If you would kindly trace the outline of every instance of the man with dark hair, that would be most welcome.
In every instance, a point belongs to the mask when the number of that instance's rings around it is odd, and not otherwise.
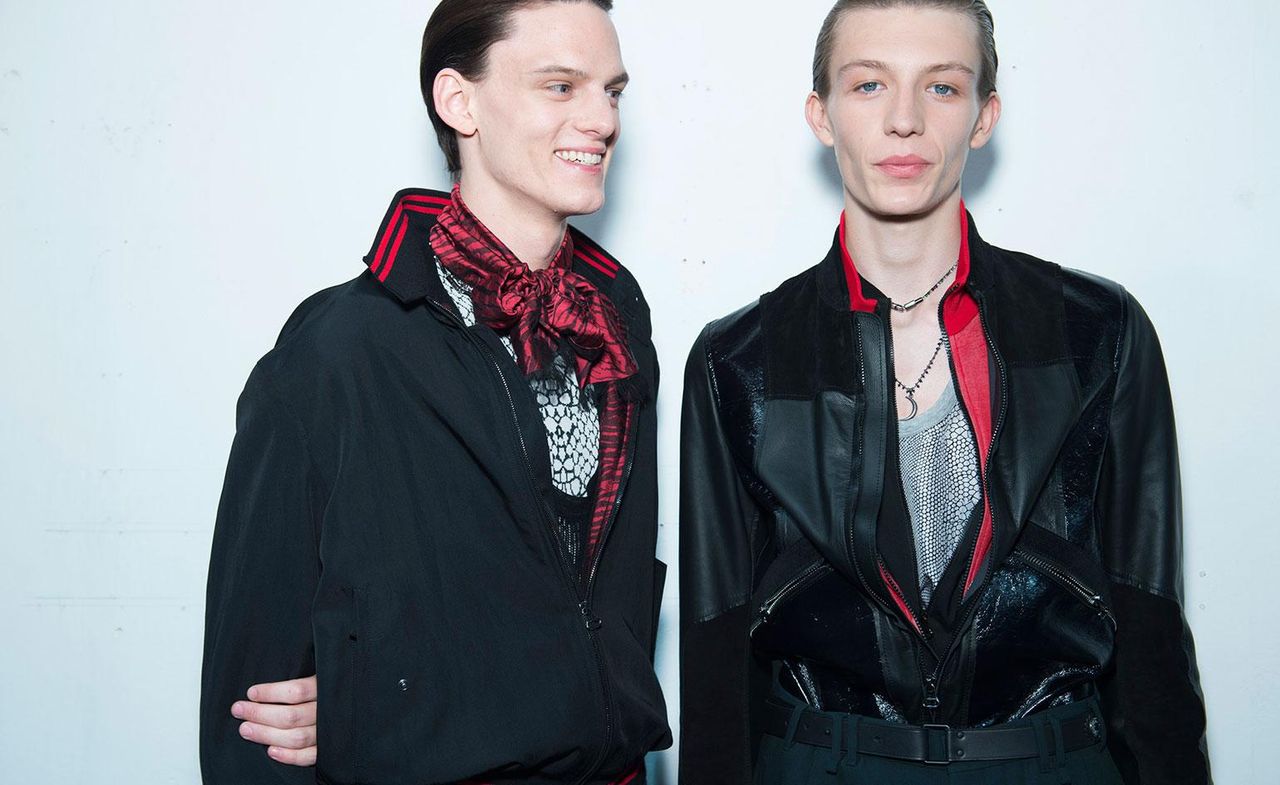
[[[1000,114],[992,17],[982,0],[841,0],[821,28],[806,114],[816,137],[834,150],[843,185],[844,212],[827,258],[747,307],[705,327],[690,356],[685,379],[681,463],[681,782],[687,785],[758,785],[966,783],[1201,785],[1209,781],[1204,712],[1192,642],[1182,611],[1179,481],[1172,409],[1160,348],[1152,325],[1133,297],[1117,284],[989,245],[980,237],[960,197],[967,153],[988,143]]]
[[[423,94],[456,182],[451,193],[412,189],[398,193],[377,230],[362,276],[308,298],[288,320],[274,349],[257,364],[241,398],[210,562],[201,707],[201,762],[205,782],[375,782],[644,783],[643,755],[669,743],[665,706],[651,663],[664,568],[653,559],[656,537],[655,399],[658,374],[646,303],[631,273],[565,220],[602,207],[606,172],[619,134],[618,100],[627,80],[607,0],[442,0],[426,27],[422,57]],[[316,770],[280,765],[315,762]]]

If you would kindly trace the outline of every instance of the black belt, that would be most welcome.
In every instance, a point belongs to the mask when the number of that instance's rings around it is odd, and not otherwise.
[[[841,750],[851,752],[855,743],[857,753],[934,764],[968,761],[1010,760],[1037,757],[1046,747],[1052,755],[1057,746],[1049,723],[1037,724],[1024,720],[993,727],[957,729],[944,725],[902,725],[871,718],[860,718],[856,734],[842,733]],[[1060,720],[1062,747],[1067,753],[1100,743],[1103,738],[1102,720],[1090,705],[1080,713]],[[845,732],[850,729],[849,719],[854,715],[824,713],[803,709],[792,737],[795,742],[826,748],[833,747],[832,731],[835,721],[845,722]],[[787,739],[795,708],[768,700],[762,732]],[[1037,732],[1044,734],[1038,743]]]

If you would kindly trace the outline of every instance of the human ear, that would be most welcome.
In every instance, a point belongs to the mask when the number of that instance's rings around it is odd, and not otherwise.
[[[1002,104],[998,93],[992,91],[981,107],[970,141],[970,148],[976,150],[986,145],[992,136],[1001,114]]]
[[[816,92],[811,92],[806,99],[805,114],[807,123],[818,140],[828,147],[834,147],[834,135],[830,127],[830,121],[824,101]]]
[[[475,134],[477,126],[473,113],[473,84],[454,69],[448,68],[441,70],[434,79],[432,95],[435,108],[441,119],[461,136],[468,137]]]

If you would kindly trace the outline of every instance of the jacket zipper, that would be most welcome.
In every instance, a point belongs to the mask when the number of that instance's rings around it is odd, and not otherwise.
[[[458,315],[428,298],[428,302],[438,311],[442,313],[472,341],[480,346],[500,382],[508,403],[512,422],[521,451],[530,493],[543,524],[544,538],[548,540],[553,556],[568,587],[576,599],[579,612],[583,618],[583,625],[591,645],[601,684],[605,722],[604,740],[596,759],[576,783],[582,785],[589,781],[606,755],[612,735],[612,697],[596,632],[602,624],[590,611],[590,591],[608,528],[603,532],[589,580],[587,597],[583,598],[575,579],[571,578],[560,552],[545,505],[539,498],[528,449],[521,430],[517,410],[509,384],[491,347],[471,331]],[[631,456],[628,455],[624,476],[610,519],[616,517],[621,501],[623,488],[630,469]]]
[[[1011,560],[1024,562],[1049,577],[1074,594],[1100,614],[1115,631],[1117,624],[1113,614],[1100,595],[1060,566],[1040,556],[1033,554],[1019,547],[1011,555]]]
[[[848,506],[846,525],[846,547],[849,559],[862,583],[874,598],[876,594],[872,588],[873,584],[863,572],[858,558],[854,531],[855,527],[856,502],[852,499]],[[860,352],[865,352],[865,344],[862,336],[861,321],[858,317],[854,316],[855,343]],[[867,394],[865,359],[860,365],[860,373],[861,389]],[[852,438],[850,449],[855,451],[858,447],[856,433]]]
[[[887,614],[893,619],[899,610],[892,603],[888,602],[873,588],[876,584],[865,574],[858,558],[855,537],[855,506],[850,504],[846,522],[846,546],[849,557],[861,582],[873,600],[881,605]],[[890,594],[900,600],[903,607],[908,608],[908,616],[914,629],[931,653],[933,653],[926,636],[926,628],[912,610],[895,586],[884,580],[883,575],[890,575],[881,557],[877,554],[876,564],[883,574],[876,576],[876,581],[885,585]],[[866,345],[862,336],[861,320],[855,316],[854,321],[856,344],[865,355]],[[896,419],[896,396],[892,388],[885,404]],[[859,364],[861,386],[865,393],[867,389],[866,361]],[[891,357],[891,338],[886,332],[886,346]],[[858,444],[852,444],[851,449],[858,449]],[[887,369],[887,374],[892,374],[892,369]]]
[[[758,628],[768,621],[775,608],[785,599],[814,582],[819,577],[832,569],[825,559],[821,559],[807,567],[800,573],[792,578],[758,607],[757,614],[750,627],[748,635],[752,635]]]
[[[882,573],[882,578],[893,596],[901,602],[902,607],[906,609],[908,617],[923,643],[932,650],[929,642],[932,636],[930,629],[925,624],[923,618],[912,609],[902,590],[881,556],[877,553],[877,564]]]
[[[599,753],[580,783],[586,783],[596,772],[606,757],[613,733],[612,712],[612,697],[604,661],[595,632],[604,624],[592,611],[592,602],[597,572],[609,534],[619,513],[623,496],[629,481],[635,451],[634,440],[639,412],[633,412],[630,416],[623,444],[626,451],[622,475],[610,515],[603,530],[588,574],[585,599],[580,602],[579,609],[595,649],[597,665],[605,699],[605,737]]]
[[[593,594],[595,580],[599,565],[602,558],[604,547],[620,510],[622,499],[629,480],[634,456],[634,439],[637,426],[638,412],[633,412],[624,437],[624,445],[626,452],[622,474],[610,515],[602,532],[589,572],[587,582],[587,599],[590,600]]]
[[[991,338],[982,304],[978,301],[978,315],[986,346],[996,363],[1000,384],[1000,407],[989,445],[986,466],[981,468],[984,511],[990,509],[993,538],[996,525],[995,507],[990,501],[990,469],[1007,409],[1007,378],[1005,365]],[[938,693],[943,670],[966,630],[978,603],[970,602],[943,657],[939,658],[932,675],[925,675],[925,699],[924,706],[930,713],[931,719],[936,720],[941,701]],[[947,298],[960,288],[952,285],[939,301],[938,314],[939,327],[945,332],[944,307]],[[966,580],[976,557],[979,536],[975,537],[963,574]],[[962,395],[958,389],[956,397],[969,423],[977,447],[972,417]],[[954,383],[956,379],[954,354],[948,350],[948,361]],[[980,522],[978,534],[982,531]]]
[[[891,386],[890,405],[891,421],[894,425],[894,438],[898,440],[898,444],[895,448],[900,453],[900,435],[896,399],[896,354],[892,337],[892,324],[887,332],[888,360],[891,377],[895,380]],[[889,584],[890,589],[910,612],[912,621],[920,635],[927,640],[931,635],[924,618],[925,612],[923,597],[919,617],[911,608],[903,591],[895,581]],[[907,496],[902,474],[899,456],[899,469],[894,479],[905,503]],[[913,563],[917,583],[919,580],[919,564],[913,547]],[[878,556],[879,565],[886,575],[891,575],[881,557]]]

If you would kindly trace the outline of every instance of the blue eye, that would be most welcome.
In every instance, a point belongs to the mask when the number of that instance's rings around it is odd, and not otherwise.
[[[953,87],[943,84],[937,84],[930,87],[938,96],[952,96],[957,94],[957,90]]]
[[[859,84],[854,87],[854,91],[865,94],[871,94],[877,91],[881,85],[877,82],[867,82],[865,83]]]
[[[571,85],[564,83],[556,83],[548,86],[548,89],[552,92],[558,95],[568,95],[571,90]]]
[[[607,95],[613,100],[616,101],[620,100],[623,96],[623,90],[619,88],[611,89],[606,91]]]

